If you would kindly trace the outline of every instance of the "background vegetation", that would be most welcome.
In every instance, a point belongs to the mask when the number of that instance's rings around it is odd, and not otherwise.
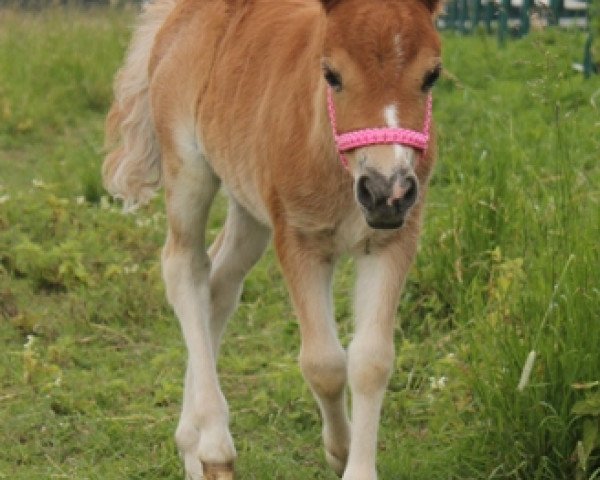
[[[495,38],[445,35],[444,62],[448,72],[434,93],[439,136],[439,162],[432,184],[422,247],[398,312],[396,369],[385,402],[379,449],[381,479],[600,479],[600,207],[600,84],[597,77],[586,82],[569,66],[581,56],[584,32],[547,30],[497,49]],[[165,300],[158,261],[165,220],[160,197],[136,216],[125,216],[105,196],[99,181],[103,118],[111,98],[111,81],[128,41],[133,11],[60,9],[36,13],[0,12],[0,478],[15,479],[175,479],[183,476],[172,437],[178,416],[185,354],[177,323]],[[298,332],[274,257],[269,252],[247,280],[240,310],[230,324],[220,364],[223,387],[230,402],[240,479],[334,479],[321,454],[319,415],[297,368]],[[336,305],[341,337],[347,342],[351,334],[352,264],[344,260],[337,278]],[[214,209],[209,236],[214,237],[225,214],[221,198]],[[521,378],[527,358],[532,369]]]

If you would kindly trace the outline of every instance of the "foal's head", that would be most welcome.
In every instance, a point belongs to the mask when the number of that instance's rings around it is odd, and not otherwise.
[[[325,80],[332,89],[337,121],[337,130],[341,133],[370,128],[388,127],[423,131],[428,95],[441,70],[440,40],[432,22],[438,0],[322,0],[327,14],[327,32],[322,63]],[[423,152],[408,146],[397,144],[390,145],[376,144],[357,148],[347,153],[348,168],[354,178],[356,200],[362,209],[370,227],[388,229],[400,227],[408,210],[418,200],[420,183],[426,181],[426,169],[418,168]]]

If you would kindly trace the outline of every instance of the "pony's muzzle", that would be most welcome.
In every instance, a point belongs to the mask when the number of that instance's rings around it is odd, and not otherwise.
[[[368,225],[375,229],[395,229],[402,226],[407,212],[416,202],[418,195],[418,182],[415,176],[411,174],[396,173],[388,178],[371,169],[367,174],[360,177],[356,183],[356,197],[363,210]]]

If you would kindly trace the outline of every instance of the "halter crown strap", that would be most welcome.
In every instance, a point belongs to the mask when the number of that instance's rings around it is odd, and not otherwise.
[[[327,89],[327,101],[328,113],[340,159],[345,168],[348,168],[348,161],[344,153],[350,150],[365,146],[377,144],[398,144],[408,146],[419,150],[424,154],[427,150],[430,138],[430,133],[432,117],[432,96],[430,92],[427,99],[423,130],[421,132],[413,130],[400,128],[374,128],[364,129],[338,134],[337,128],[336,114],[332,90],[329,86]]]

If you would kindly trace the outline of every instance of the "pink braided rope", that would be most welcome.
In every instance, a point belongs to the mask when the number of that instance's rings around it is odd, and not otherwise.
[[[345,168],[348,168],[348,161],[344,153],[350,150],[365,146],[377,144],[398,144],[408,146],[420,150],[424,155],[427,150],[430,138],[430,133],[432,118],[432,95],[428,94],[423,130],[422,132],[408,129],[396,128],[375,128],[363,129],[340,134],[337,133],[337,126],[335,106],[334,103],[332,90],[329,86],[327,89],[327,104],[329,117],[338,151],[340,155],[340,159]]]

